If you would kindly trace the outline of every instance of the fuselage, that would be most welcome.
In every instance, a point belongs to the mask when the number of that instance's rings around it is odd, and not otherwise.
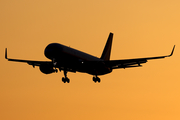
[[[99,58],[86,53],[80,51],[63,45],[58,43],[50,43],[45,49],[44,53],[47,58],[55,61],[56,63],[57,61],[56,68],[57,66],[60,70],[61,68],[65,69],[65,68],[70,71],[74,72],[78,71],[79,72],[83,72],[88,73],[92,75],[103,75],[112,72],[112,69],[103,63],[103,60]]]
[[[19,62],[26,63],[33,66],[33,67],[38,66],[41,72],[45,74],[50,74],[56,72],[58,72],[57,67],[61,72],[61,69],[64,73],[64,77],[62,77],[62,82],[67,83],[65,82],[69,83],[71,81],[70,80],[67,76],[67,72],[80,72],[87,73],[93,75],[93,81],[95,82],[99,82],[101,81],[99,77],[97,76],[106,74],[111,73],[113,69],[128,68],[137,67],[141,67],[142,65],[141,64],[145,63],[149,60],[155,59],[159,59],[172,56],[174,51],[175,46],[174,46],[170,55],[152,57],[138,58],[129,59],[115,60],[110,60],[111,50],[113,37],[113,33],[110,33],[102,53],[100,58],[94,56],[86,53],[58,43],[52,43],[48,45],[47,46],[44,51],[44,55],[49,59],[52,61],[42,61],[30,60],[16,59],[12,59],[7,57],[7,47],[5,50],[5,58],[9,61]]]

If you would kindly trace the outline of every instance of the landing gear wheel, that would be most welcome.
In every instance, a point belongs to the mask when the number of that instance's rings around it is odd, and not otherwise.
[[[66,78],[66,82],[69,83],[70,82],[69,78]]]
[[[93,77],[93,81],[96,83],[97,82],[96,77]]]
[[[62,82],[67,83],[65,82],[69,83],[70,82],[69,78],[66,77],[65,79],[63,76],[62,81]]]
[[[66,83],[66,81],[64,77],[62,77],[62,82]]]
[[[99,81],[101,81],[99,77],[96,78],[99,83],[101,82]]]
[[[98,82],[100,83],[101,81],[99,77],[93,77],[93,80],[95,83]]]

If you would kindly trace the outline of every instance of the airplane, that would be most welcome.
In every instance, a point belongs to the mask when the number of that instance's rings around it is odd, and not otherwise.
[[[102,75],[104,75],[110,73],[115,69],[137,67],[141,67],[142,65],[141,64],[145,63],[149,60],[155,59],[159,59],[172,56],[175,48],[175,44],[170,55],[162,56],[151,57],[141,58],[130,59],[114,60],[110,60],[111,49],[113,37],[113,33],[110,32],[106,43],[104,49],[100,58],[91,55],[86,53],[66,46],[58,43],[51,43],[45,48],[44,53],[44,55],[51,61],[36,61],[30,60],[12,59],[7,57],[7,47],[5,50],[5,58],[9,61],[20,62],[29,63],[27,64],[34,66],[32,67],[39,66],[40,71],[45,74],[50,74],[59,71],[56,69],[62,70],[64,73],[64,77],[62,77],[62,82],[67,83],[71,82],[70,81],[70,80],[67,76],[67,72],[74,72],[74,73],[78,72],[87,73],[91,75],[93,75],[93,80],[96,84],[96,82],[100,83],[101,79],[97,76]]]

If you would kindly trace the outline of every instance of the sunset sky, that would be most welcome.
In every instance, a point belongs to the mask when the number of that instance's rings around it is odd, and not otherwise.
[[[180,0],[84,0],[0,0],[0,59],[1,63],[0,72],[0,119],[3,120],[180,120],[180,25]],[[31,60],[48,60],[44,55],[44,49],[50,43],[56,42],[85,52],[95,56],[100,57],[108,36],[110,32],[114,33],[114,36],[111,54],[111,60],[158,56],[170,54],[174,44],[176,47],[173,56],[168,58],[156,60],[150,60],[141,67],[136,68],[118,69],[109,74],[100,77],[102,83],[94,83],[92,80],[92,75],[81,73],[67,73],[71,81],[69,85],[62,83],[63,72],[54,73],[49,75],[42,74],[37,66],[34,68],[25,63],[8,62],[4,57],[6,47],[8,50],[8,57]]]

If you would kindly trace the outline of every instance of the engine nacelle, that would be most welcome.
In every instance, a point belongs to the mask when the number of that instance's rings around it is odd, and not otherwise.
[[[55,72],[57,70],[54,69],[52,65],[50,65],[44,64],[43,66],[43,64],[39,66],[40,71],[45,74],[49,74]]]

